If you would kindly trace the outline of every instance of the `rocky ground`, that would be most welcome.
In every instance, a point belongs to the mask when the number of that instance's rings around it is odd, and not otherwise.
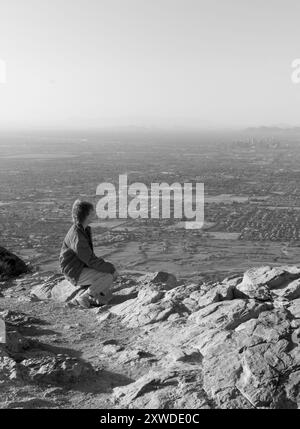
[[[49,273],[26,273],[14,280],[2,280],[0,288],[0,408],[159,408],[300,408],[300,268],[290,266],[277,268],[265,267],[257,268],[217,283],[207,281],[198,276],[195,282],[177,279],[168,273],[151,273],[144,275],[136,273],[123,274],[114,285],[114,299],[110,306],[91,309],[70,308],[67,303],[79,292],[58,275]]]

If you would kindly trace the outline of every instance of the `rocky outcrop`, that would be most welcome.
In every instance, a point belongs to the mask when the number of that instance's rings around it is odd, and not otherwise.
[[[11,278],[16,277],[24,273],[27,273],[29,269],[25,262],[17,256],[6,249],[0,246],[0,279],[7,279]]]
[[[266,266],[260,268],[247,270],[244,275],[241,283],[236,287],[236,296],[243,298],[253,298],[264,301],[265,300],[270,300],[273,294],[278,295],[282,294],[293,299],[293,294],[300,294],[300,290],[297,280],[292,286],[291,281],[300,277],[300,270],[296,267],[272,267]],[[289,285],[289,289],[287,289],[287,285]]]
[[[181,285],[167,291],[155,285],[142,286],[137,298],[128,301],[109,309],[112,314],[118,317],[122,324],[140,329],[140,341],[134,345],[157,359],[156,369],[138,379],[132,384],[115,389],[115,406],[151,408],[175,408],[179,407],[204,408],[300,408],[300,309],[299,288],[300,270],[295,267],[274,268],[264,267],[248,271],[243,276],[225,280],[221,284]],[[124,352],[119,352],[118,359],[123,359]]]
[[[128,300],[118,305],[111,307],[110,312],[122,318],[122,322],[127,326],[132,328],[164,321],[172,315],[188,314],[187,308],[181,303],[179,299],[172,299],[169,294],[164,291],[161,287],[152,285],[147,287],[143,286],[135,299]]]
[[[111,397],[113,407],[136,408],[244,408],[300,408],[300,269],[296,267],[261,267],[216,283],[204,281],[198,282],[177,281],[175,277],[167,273],[153,273],[120,277],[113,290],[114,298],[111,304],[89,311],[94,323],[101,327],[101,332],[110,332],[111,337],[102,343],[97,352],[100,359],[113,366],[130,378],[127,384],[115,388]],[[93,370],[88,363],[73,357],[34,349],[32,342],[23,336],[22,326],[38,322],[22,313],[10,311],[1,311],[3,337],[7,337],[5,347],[0,346],[0,382],[15,383],[26,380],[32,383],[47,383],[57,385],[76,382],[93,374]],[[76,288],[57,275],[48,277],[31,289],[31,295],[38,299],[64,302],[73,298]],[[126,332],[124,343],[115,337],[119,331]],[[52,307],[56,306],[55,302],[49,302]],[[6,325],[3,331],[3,320]]]
[[[176,368],[170,368],[160,371],[152,371],[139,379],[135,382],[125,387],[119,387],[114,390],[114,395],[115,403],[122,406],[125,398],[127,404],[134,403],[135,407],[144,408],[160,409],[173,408],[206,409],[211,408],[213,404],[206,394],[203,388],[203,377],[201,372],[196,368],[188,368],[183,365]]]

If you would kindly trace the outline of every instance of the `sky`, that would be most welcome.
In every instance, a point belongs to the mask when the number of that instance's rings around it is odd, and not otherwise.
[[[265,125],[299,125],[300,87],[291,81],[293,59],[300,58],[300,0],[61,0],[0,0],[0,129],[37,128],[90,128],[112,126],[179,127],[202,128],[235,128]],[[6,64],[6,80],[1,82],[1,65]]]

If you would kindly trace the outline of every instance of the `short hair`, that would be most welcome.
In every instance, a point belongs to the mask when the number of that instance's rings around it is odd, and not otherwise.
[[[93,204],[89,202],[79,200],[78,198],[74,203],[72,209],[72,218],[74,223],[78,223],[82,224],[87,217],[94,208]]]

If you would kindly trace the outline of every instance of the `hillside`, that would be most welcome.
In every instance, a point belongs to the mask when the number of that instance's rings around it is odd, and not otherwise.
[[[165,273],[151,273],[144,275],[134,273],[122,275],[114,286],[114,300],[111,306],[87,310],[69,307],[66,302],[74,292],[57,274],[29,273],[15,279],[1,282],[0,314],[2,319],[0,333],[4,343],[4,325],[6,325],[6,343],[0,346],[1,408],[117,408],[121,407],[166,408],[299,408],[300,402],[300,269],[294,266],[273,268],[265,267],[249,270],[243,274],[217,283],[199,279],[195,282],[181,280]]]

